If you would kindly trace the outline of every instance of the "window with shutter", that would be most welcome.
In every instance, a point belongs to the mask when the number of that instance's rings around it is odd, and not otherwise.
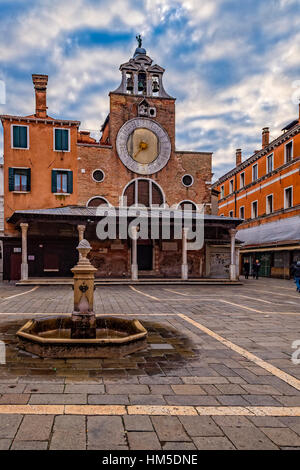
[[[14,148],[18,148],[27,149],[28,147],[28,127],[26,126],[13,125],[12,128],[12,147]]]
[[[65,170],[52,170],[52,192],[55,193],[62,193],[69,194],[73,193],[73,172],[68,170],[64,171]]]
[[[54,129],[55,132],[54,137],[55,142],[54,143],[54,147],[55,151],[69,151],[69,129]]]
[[[31,190],[31,172],[30,168],[26,168],[22,169],[18,168],[9,168],[9,191],[13,191],[28,192]]]

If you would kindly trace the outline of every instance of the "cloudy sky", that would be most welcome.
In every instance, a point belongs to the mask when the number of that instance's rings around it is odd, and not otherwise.
[[[34,104],[31,73],[48,74],[48,111],[50,116],[81,120],[81,128],[98,131],[108,112],[108,92],[116,88],[120,81],[119,65],[131,57],[136,46],[135,35],[140,32],[144,38],[143,45],[154,62],[166,68],[164,85],[168,93],[177,98],[177,149],[212,151],[215,177],[234,167],[235,148],[241,147],[245,158],[261,147],[261,127],[270,126],[272,137],[276,137],[284,125],[298,116],[297,100],[300,95],[300,0],[63,0],[0,0],[0,81],[6,85],[6,104],[0,103],[0,114],[33,114]],[[0,134],[0,153],[2,153],[2,134]]]

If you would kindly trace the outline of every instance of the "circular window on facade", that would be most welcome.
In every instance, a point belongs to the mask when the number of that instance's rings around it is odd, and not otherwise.
[[[99,169],[98,169],[94,171],[93,172],[92,176],[94,180],[94,181],[98,182],[102,182],[104,180],[104,176],[105,176],[103,171]]]
[[[187,187],[189,187],[193,184],[194,180],[192,176],[187,174],[182,177],[182,184]]]

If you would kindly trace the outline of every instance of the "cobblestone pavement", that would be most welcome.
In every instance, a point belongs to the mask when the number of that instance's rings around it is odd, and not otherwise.
[[[119,360],[103,359],[41,359],[18,350],[15,332],[27,319],[71,312],[73,292],[70,286],[17,287],[7,284],[0,284],[0,339],[6,343],[6,364],[0,364],[0,449],[175,449],[300,449],[300,366],[292,362],[293,342],[300,339],[300,297],[292,281],[268,279],[250,280],[242,286],[203,286],[183,285],[98,287],[95,292],[96,314],[110,314],[139,319],[149,331],[148,348]]]

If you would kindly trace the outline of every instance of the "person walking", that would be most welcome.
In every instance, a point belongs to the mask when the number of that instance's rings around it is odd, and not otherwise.
[[[258,259],[257,258],[253,264],[252,269],[253,279],[258,279],[259,277],[259,275],[260,263]]]
[[[250,268],[250,264],[248,259],[246,259],[243,266],[244,273],[245,279],[248,279],[249,277]]]
[[[294,269],[294,279],[296,284],[296,288],[299,293],[300,293],[300,261],[297,261],[296,265]]]

